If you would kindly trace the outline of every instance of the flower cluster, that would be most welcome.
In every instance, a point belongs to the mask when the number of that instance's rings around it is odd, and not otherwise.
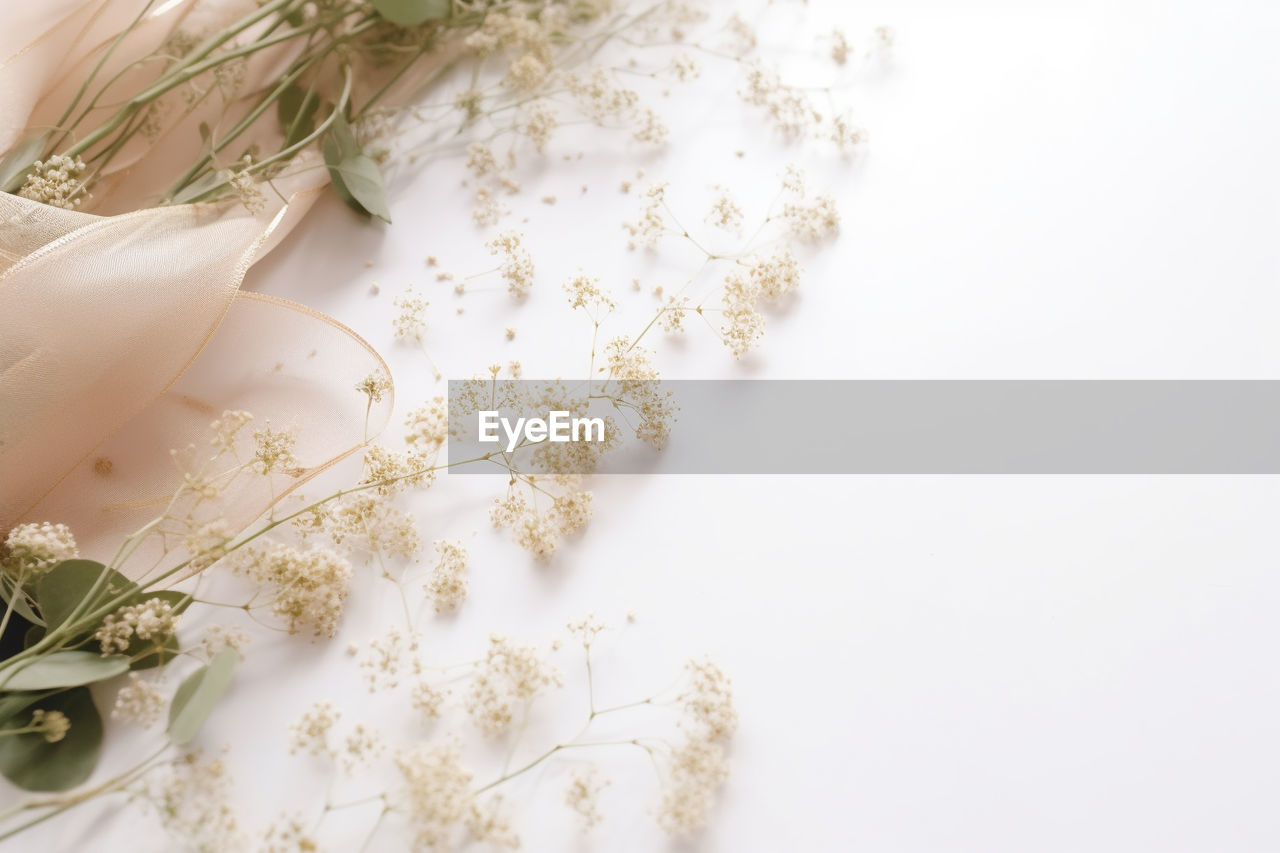
[[[588,829],[598,824],[603,819],[598,804],[599,793],[610,784],[607,779],[601,778],[594,767],[589,767],[584,770],[574,774],[565,792],[564,803],[578,815],[584,828]]]
[[[418,744],[402,751],[394,758],[404,783],[400,797],[415,829],[415,841],[418,848],[448,849],[455,829],[468,815],[472,801],[470,786],[472,774],[462,766],[459,743],[447,739],[431,743]]]
[[[477,727],[487,735],[497,735],[506,731],[512,722],[517,710],[548,688],[562,686],[561,673],[545,661],[536,647],[516,645],[501,634],[492,634],[486,657],[478,667],[465,700],[465,708]]]
[[[468,588],[466,577],[468,561],[468,552],[460,541],[451,541],[439,539],[433,542],[433,546],[439,556],[439,560],[433,568],[428,582],[425,586],[433,601],[436,612],[456,609],[466,597]]]
[[[278,471],[289,475],[298,469],[298,461],[294,453],[297,437],[286,431],[275,431],[268,426],[253,433],[254,451],[252,466],[253,470],[263,475]]]
[[[396,338],[410,339],[421,342],[427,328],[427,310],[429,303],[417,295],[413,288],[408,288],[405,292],[395,298],[394,305],[398,312],[393,323]]]
[[[33,163],[31,172],[18,192],[23,197],[59,208],[73,209],[79,206],[85,197],[84,184],[81,178],[87,166],[79,156],[55,155],[43,161],[38,160]]]
[[[661,827],[675,835],[688,835],[702,828],[714,803],[714,795],[729,774],[724,744],[737,728],[738,719],[733,704],[729,680],[717,666],[709,661],[690,661],[686,668],[690,678],[689,688],[678,697],[685,711],[683,742],[672,752],[658,818]]]
[[[502,260],[498,271],[507,283],[508,291],[512,297],[518,300],[527,297],[533,285],[535,269],[531,255],[521,244],[521,236],[512,231],[500,235],[485,245],[492,255],[500,256]]]
[[[158,647],[174,634],[180,616],[170,602],[159,597],[151,597],[140,603],[123,606],[105,616],[93,639],[99,644],[103,656],[126,651],[134,638],[151,642]]]
[[[129,682],[118,690],[111,716],[116,719],[128,720],[148,728],[159,720],[166,706],[166,697],[154,683],[144,679],[136,673],[129,673]]]
[[[563,538],[583,527],[590,520],[592,496],[591,492],[569,487],[567,491],[553,499],[550,508],[540,511],[516,490],[509,491],[505,497],[495,498],[490,511],[490,518],[495,527],[512,531],[519,546],[541,560],[550,559]],[[576,479],[571,477],[557,478],[563,486]],[[561,446],[586,446],[582,442],[565,444]]]
[[[762,259],[753,259],[739,263],[746,270],[736,269],[726,276],[722,299],[723,304],[721,336],[736,358],[745,354],[763,334],[765,323],[758,307],[762,301],[775,302],[798,287],[801,273],[798,261],[788,248]]]
[[[70,720],[63,712],[55,710],[51,711],[36,708],[33,712],[30,727],[33,731],[40,733],[45,741],[49,743],[55,743],[64,739],[71,726]]]
[[[286,620],[288,632],[292,634],[309,628],[316,637],[330,637],[335,636],[349,592],[352,570],[350,565],[332,552],[318,548],[305,551],[283,544],[265,548],[247,548],[236,555],[233,565],[235,572],[248,576],[272,594],[271,611]]]
[[[66,525],[42,522],[20,524],[11,529],[5,539],[5,554],[0,560],[0,565],[5,573],[15,577],[23,576],[30,577],[43,574],[62,561],[76,558],[80,555],[72,531]]]

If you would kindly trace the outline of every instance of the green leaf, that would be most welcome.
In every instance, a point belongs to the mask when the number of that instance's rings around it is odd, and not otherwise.
[[[430,20],[442,19],[448,17],[450,10],[450,0],[373,0],[374,9],[385,19],[400,26],[415,26]]]
[[[47,132],[27,139],[12,148],[7,156],[0,160],[0,190],[7,192],[15,192],[22,187],[35,161],[39,160],[51,134]]]
[[[287,135],[283,147],[291,147],[314,132],[316,126],[315,117],[321,99],[312,91],[310,92],[295,84],[286,89],[277,101],[277,115],[282,131]]]
[[[121,656],[104,657],[92,652],[80,650],[65,650],[34,658],[33,662],[18,669],[16,664],[9,668],[14,670],[11,676],[5,671],[0,671],[0,682],[5,690],[40,690],[84,685],[107,679],[125,672],[130,668],[128,659]]]
[[[324,140],[323,153],[330,177],[335,189],[343,200],[358,211],[376,216],[387,223],[391,222],[382,175],[375,161],[361,151],[345,118],[339,114],[330,126]]]
[[[0,724],[8,720],[31,705],[49,694],[40,692],[32,693],[6,693],[0,696]]]
[[[43,620],[33,611],[28,594],[12,579],[4,575],[0,580],[0,610],[8,606],[9,602],[13,600],[13,612],[35,625],[44,625]]]
[[[36,590],[36,600],[48,629],[52,630],[63,625],[76,607],[84,602],[105,572],[106,578],[95,593],[89,606],[82,611],[86,614],[110,600],[136,588],[136,584],[117,572],[96,561],[78,559],[65,561],[56,566],[39,580]]]
[[[40,732],[0,737],[0,772],[17,786],[32,791],[62,791],[79,785],[89,777],[97,763],[103,739],[102,721],[88,688],[80,687],[41,699],[36,707],[48,711],[61,711],[70,720],[70,727],[62,740],[50,744]]]
[[[175,693],[170,708],[168,729],[173,742],[180,746],[190,742],[196,735],[229,685],[238,657],[235,651],[228,648],[219,652],[208,665],[201,667],[185,679]]]

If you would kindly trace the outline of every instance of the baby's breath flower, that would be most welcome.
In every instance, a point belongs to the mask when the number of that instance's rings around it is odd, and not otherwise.
[[[435,480],[435,472],[429,470],[429,462],[423,454],[415,451],[404,453],[397,453],[379,445],[373,445],[366,450],[365,459],[365,475],[361,482],[378,484],[375,489],[379,495],[388,495],[407,488],[428,486]]]
[[[845,33],[838,28],[833,31],[831,55],[833,61],[839,65],[845,65],[852,52],[852,47]]]
[[[209,659],[224,649],[231,649],[242,657],[251,640],[249,636],[238,627],[230,626],[212,625],[206,629],[200,641],[200,647],[205,657]]]
[[[740,95],[749,104],[762,108],[767,118],[786,140],[796,140],[802,138],[814,127],[821,122],[822,116],[811,104],[803,91],[784,83],[777,72],[753,62],[745,65],[746,81]]]
[[[398,311],[393,323],[396,338],[411,338],[421,342],[427,327],[426,313],[429,303],[417,295],[412,287],[394,299],[394,305]]]
[[[446,849],[455,828],[466,818],[472,798],[470,787],[472,774],[461,765],[460,747],[456,740],[449,739],[430,743],[419,744],[402,751],[395,760],[404,782],[402,794],[403,806],[409,815],[415,830],[415,840],[418,847]]]
[[[201,569],[212,565],[226,555],[233,532],[228,523],[223,519],[217,518],[199,525],[187,533],[183,539],[183,544],[189,554],[193,568]],[[202,495],[208,497],[207,489]]]
[[[833,196],[823,194],[811,199],[785,204],[781,215],[786,221],[792,235],[805,242],[817,242],[839,232],[840,218]]]
[[[721,186],[717,186],[715,200],[705,220],[716,227],[734,234],[741,234],[743,219],[743,212],[741,207],[733,198],[727,189]]]
[[[489,174],[498,172],[499,168],[495,154],[489,145],[479,142],[473,142],[467,148],[468,158],[466,165],[478,178]]]
[[[405,425],[408,431],[404,440],[411,447],[424,452],[438,450],[448,439],[448,409],[443,397],[436,397],[410,412],[406,418]]]
[[[483,94],[476,89],[468,89],[458,92],[454,99],[454,108],[463,113],[467,120],[474,119],[480,115],[483,102]]]
[[[517,707],[522,706],[549,687],[562,686],[562,677],[559,671],[545,662],[536,647],[516,645],[500,634],[493,634],[485,660],[478,667],[465,701],[466,710],[478,728],[487,735],[497,735],[506,730],[512,721]]]
[[[357,724],[348,734],[344,740],[341,754],[344,768],[348,773],[360,765],[369,762],[382,753],[384,747],[378,734],[363,724]]]
[[[41,734],[46,742],[55,743],[64,739],[71,726],[69,718],[62,712],[57,710],[49,711],[37,708],[33,713],[30,725],[35,731]]]
[[[589,613],[585,618],[578,622],[568,623],[567,627],[569,631],[580,639],[585,649],[589,649],[596,636],[608,627],[596,617],[595,613]]]
[[[238,553],[233,567],[237,573],[244,574],[271,590],[274,597],[271,607],[273,613],[286,619],[289,633],[297,633],[305,628],[310,628],[315,636],[333,637],[336,633],[349,591],[352,570],[350,565],[331,552],[321,549],[304,551],[280,543],[269,550],[250,547]]]
[[[223,412],[220,418],[211,423],[210,429],[213,434],[209,444],[217,449],[221,453],[233,452],[239,432],[253,417],[250,413],[243,411],[233,411],[229,410]]]
[[[636,436],[657,449],[661,449],[667,441],[678,410],[669,391],[662,391],[659,372],[653,367],[650,353],[643,348],[635,345],[625,336],[612,339],[605,349],[609,379],[616,382],[616,396],[625,399],[634,413],[641,417],[636,429]]]
[[[59,208],[74,209],[80,205],[84,196],[84,186],[79,179],[87,166],[79,157],[71,158],[64,155],[53,155],[46,161],[37,160],[32,166],[32,171],[18,192],[20,196]]]
[[[191,752],[159,765],[145,775],[136,791],[136,796],[152,805],[157,816],[169,834],[185,848],[210,853],[217,851],[244,850],[248,848],[230,801],[234,785],[223,761],[219,758],[203,763],[199,752]]]
[[[568,294],[571,308],[586,308],[590,306],[594,308],[597,316],[601,310],[607,311],[615,309],[616,304],[610,296],[600,289],[598,278],[592,278],[580,273],[563,285],[564,291]]]
[[[738,717],[733,705],[730,679],[725,674],[714,662],[705,660],[690,660],[685,666],[690,680],[688,688],[678,697],[694,730],[712,739],[723,739],[733,734],[738,724]]]
[[[439,539],[433,542],[433,547],[439,556],[439,560],[433,568],[431,576],[424,588],[431,594],[436,613],[456,609],[466,597],[468,589],[466,574],[468,566],[468,553],[460,540],[454,541]]]
[[[427,681],[420,681],[415,684],[411,694],[411,703],[414,708],[423,714],[426,718],[433,719],[439,718],[441,709],[445,696],[444,692],[434,689]]]
[[[103,656],[126,651],[132,638],[153,642],[156,647],[163,645],[174,633],[180,617],[169,601],[153,596],[140,603],[121,607],[106,616],[92,638],[99,644]]]
[[[333,751],[329,745],[328,738],[331,731],[341,717],[341,713],[329,701],[317,702],[290,726],[290,752],[294,754],[301,752],[317,755],[334,755]]]
[[[491,254],[503,257],[499,270],[508,286],[508,291],[515,299],[523,299],[529,294],[534,282],[534,264],[531,256],[521,243],[521,236],[514,232],[505,232],[486,244]]]
[[[229,184],[232,190],[247,211],[254,214],[261,212],[267,208],[267,197],[258,185],[253,176],[246,168],[234,173],[229,180]]]
[[[830,134],[831,140],[841,152],[847,153],[859,147],[866,141],[867,135],[865,130],[852,124],[850,120],[846,115],[841,114],[834,117]]]
[[[312,834],[308,821],[299,813],[281,814],[267,829],[263,838],[263,844],[260,853],[312,853],[320,849]]]
[[[546,80],[549,70],[544,63],[532,54],[526,54],[510,64],[505,80],[506,85],[525,91],[534,91]]]
[[[405,634],[393,626],[383,638],[376,638],[368,642],[368,654],[360,659],[359,665],[369,686],[369,692],[376,692],[379,688],[393,689],[399,686],[399,673],[406,664],[414,675],[420,675],[422,667],[417,655],[419,644],[418,636],[414,634]]]
[[[687,836],[696,832],[705,825],[714,800],[714,794],[728,775],[728,767],[723,747],[716,742],[697,737],[690,737],[673,751],[670,762],[670,767],[657,817],[659,825],[670,834],[677,836]]]
[[[726,23],[726,30],[738,43],[741,50],[749,50],[757,46],[757,34],[754,26],[739,13],[734,12]]]
[[[496,225],[508,211],[498,198],[485,186],[480,186],[475,190],[472,217],[474,222],[477,226]]]
[[[774,301],[795,290],[799,285],[802,271],[797,260],[788,247],[762,259],[753,259],[750,264],[748,273],[751,285],[759,298]]]
[[[534,144],[536,150],[542,152],[559,125],[559,119],[555,111],[547,104],[539,100],[526,105],[522,110],[517,123],[517,130]]]
[[[669,135],[669,128],[656,111],[646,107],[640,112],[640,118],[632,137],[639,142],[652,145],[661,145],[666,141]]]
[[[656,183],[649,186],[644,194],[645,199],[641,217],[637,222],[623,222],[623,228],[631,237],[627,248],[634,249],[641,245],[650,249],[655,248],[667,230],[664,211],[666,183]]]
[[[149,728],[159,719],[166,706],[166,697],[153,682],[144,679],[136,673],[129,673],[129,682],[118,691],[111,715],[113,719],[128,720]]]
[[[393,386],[391,378],[385,373],[379,371],[368,375],[355,385],[355,390],[367,396],[372,403],[380,402],[386,393],[392,390]]]
[[[294,454],[296,439],[290,432],[272,430],[269,425],[253,433],[254,449],[252,468],[261,475],[266,475],[274,471],[289,473],[297,469],[298,461]]]
[[[663,307],[660,322],[661,328],[666,332],[674,334],[685,332],[684,321],[688,312],[689,299],[685,297],[677,298],[671,297]]]
[[[470,805],[465,823],[468,832],[472,840],[496,847],[503,847],[514,850],[520,847],[520,838],[514,831],[506,817],[502,813],[501,805],[502,799],[500,794],[491,795],[487,803],[474,800]]]
[[[334,543],[349,550],[359,550],[391,558],[409,558],[416,554],[422,544],[415,520],[410,514],[390,505],[388,496],[367,492],[348,496],[334,503],[326,523],[326,531]]]
[[[581,818],[584,830],[595,826],[601,821],[602,816],[598,806],[598,794],[610,784],[609,780],[600,778],[595,767],[589,766],[584,770],[574,773],[565,792],[564,803]]]
[[[31,576],[43,574],[64,560],[74,559],[79,556],[77,545],[71,531],[66,525],[43,522],[19,524],[10,530],[5,540],[6,555],[0,563],[5,573],[15,576],[22,574]]]

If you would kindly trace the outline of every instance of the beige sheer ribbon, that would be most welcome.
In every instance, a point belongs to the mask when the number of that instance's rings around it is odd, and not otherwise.
[[[273,477],[241,477],[219,497],[219,511],[234,529],[243,528],[283,495],[360,446],[384,426],[392,404],[389,397],[372,406],[354,387],[364,376],[387,369],[378,354],[350,330],[300,305],[237,290],[248,268],[310,202],[315,190],[301,194],[264,224],[263,218],[203,205],[157,208],[109,218],[68,212],[0,193],[0,396],[0,529],[24,518],[71,524],[86,554],[110,556],[123,536],[160,514],[183,477],[169,450],[209,447],[209,423],[225,409],[248,410],[274,430],[290,430],[296,437],[299,469]]]
[[[314,155],[299,158],[275,188],[288,202],[256,215],[229,205],[191,205],[144,209],[109,217],[62,210],[0,193],[0,532],[22,519],[71,524],[86,556],[110,557],[125,536],[158,516],[181,481],[185,447],[209,450],[209,423],[225,410],[248,410],[256,423],[295,434],[298,469],[268,477],[239,477],[218,496],[216,510],[232,530],[242,529],[287,493],[357,448],[384,426],[392,406],[390,396],[373,405],[353,387],[363,378],[387,368],[374,350],[347,328],[306,307],[238,290],[247,271],[297,223],[327,181]],[[19,9],[0,37],[0,153],[58,117],[107,44],[143,9],[146,0],[42,0]],[[179,26],[199,32],[245,10],[242,0],[156,2],[101,71],[100,79],[112,79],[135,57],[152,50]],[[172,179],[175,166],[193,155],[182,146],[157,144],[149,149],[147,170],[130,169],[143,151],[123,157],[91,207],[110,211],[129,210],[139,198],[156,197],[146,178]],[[130,565],[136,576],[175,543],[157,540]],[[270,80],[283,57],[262,56],[249,79]],[[157,142],[202,117],[178,112]]]

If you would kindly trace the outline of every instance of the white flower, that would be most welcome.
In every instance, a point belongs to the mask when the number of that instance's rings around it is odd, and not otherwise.
[[[20,524],[10,530],[4,543],[9,555],[2,560],[5,571],[14,575],[22,573],[33,575],[45,573],[63,560],[76,559],[79,555],[76,543],[71,531],[66,525],[44,522]]]
[[[129,673],[129,682],[118,691],[113,709],[111,713],[112,718],[132,721],[148,728],[159,719],[166,706],[166,698],[154,683],[145,680],[136,673]]]
[[[59,208],[73,209],[81,204],[84,195],[80,178],[87,166],[79,157],[71,158],[64,155],[53,155],[47,160],[34,162],[32,171],[19,191],[20,196]]]
[[[450,541],[441,539],[433,541],[433,547],[439,555],[439,560],[433,568],[430,579],[424,588],[431,594],[436,612],[456,609],[466,597],[468,589],[466,575],[468,564],[468,553],[460,540]]]
[[[100,647],[103,656],[127,650],[132,638],[154,641],[153,645],[159,649],[174,633],[180,616],[168,601],[154,596],[138,604],[123,606],[106,616],[94,636]]]
[[[415,829],[417,846],[424,848],[447,848],[454,830],[467,816],[472,798],[470,787],[472,774],[461,766],[459,745],[453,739],[417,745],[401,752],[395,760],[404,782],[403,795],[404,806]]]

